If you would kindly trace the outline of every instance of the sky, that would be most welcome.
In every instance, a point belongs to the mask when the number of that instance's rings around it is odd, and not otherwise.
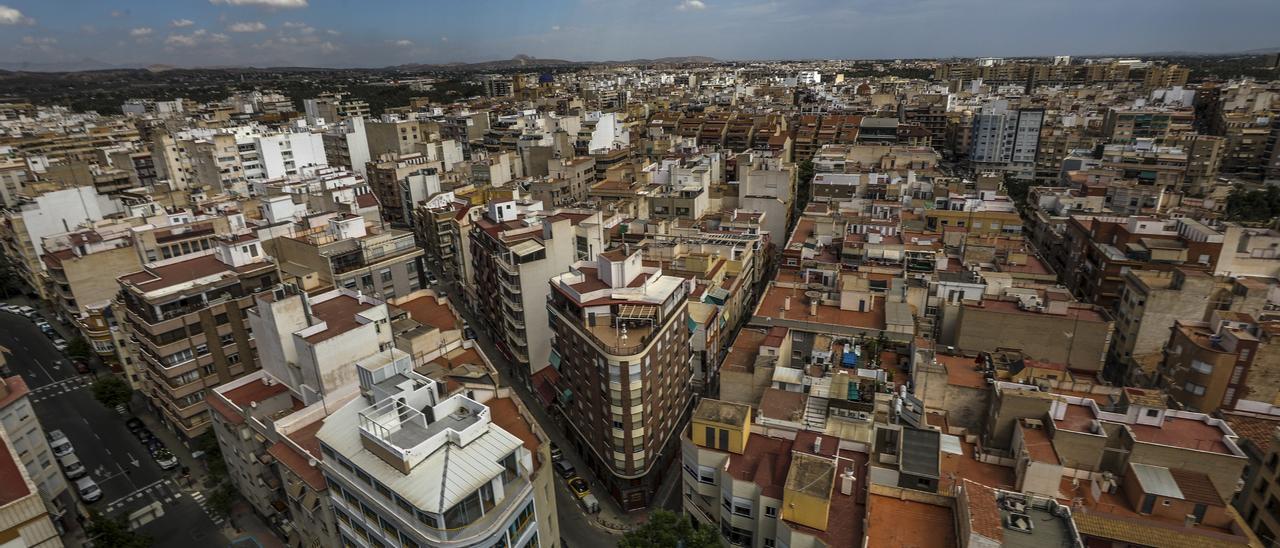
[[[1182,51],[1216,53],[1280,47],[1280,0],[135,0],[0,0],[0,63],[73,64],[88,59],[112,65],[377,67],[409,63],[471,62],[511,58],[516,55],[587,61],[700,55],[729,60],[838,58],[857,59],[883,58],[1074,55]]]

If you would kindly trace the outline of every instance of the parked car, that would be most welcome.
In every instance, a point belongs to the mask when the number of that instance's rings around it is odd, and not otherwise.
[[[172,452],[166,449],[162,448],[151,455],[159,467],[163,470],[169,470],[178,466],[178,461]]]
[[[46,436],[50,442],[53,442],[60,439],[65,439],[65,434],[60,430],[55,429],[50,431],[46,433]]]
[[[144,446],[148,444],[155,437],[150,430],[144,426],[137,430],[133,431],[133,433]]]
[[[566,480],[573,477],[576,477],[576,471],[573,465],[567,461],[561,460],[554,463],[554,467],[558,474],[559,475]]]
[[[136,417],[132,417],[125,421],[126,426],[132,434],[137,435],[138,430],[146,429],[146,427],[142,420]]]
[[[77,360],[72,363],[78,374],[90,374],[90,369],[87,363],[81,360]]]
[[[579,477],[575,477],[568,480],[568,484],[571,491],[577,498],[582,498],[590,494],[589,484],[583,479]]]
[[[464,338],[467,340],[477,340],[477,334],[472,328],[468,327],[464,329]]]
[[[87,470],[75,454],[71,453],[58,459],[61,466],[68,479],[75,480],[84,476],[87,474]]]
[[[60,352],[65,352],[69,346],[67,342],[64,339],[58,338],[53,340],[53,346]]]
[[[3,311],[14,314],[21,314],[21,308],[17,305],[4,305],[6,306],[0,307]]]
[[[147,442],[146,446],[150,454],[154,455],[161,451],[167,451],[167,448],[163,442],[158,438],[154,437]]]
[[[31,307],[27,306],[19,306],[20,314],[30,319],[36,318],[37,314],[35,309]]]
[[[47,321],[41,320],[36,322],[36,325],[43,333],[48,334],[54,330]]]
[[[55,456],[60,457],[70,454],[74,452],[74,448],[69,439],[68,439],[59,431],[55,430],[53,432],[61,436],[55,439],[51,438],[50,446]]]
[[[425,277],[427,281],[428,285],[433,285],[439,282],[438,278],[433,273],[427,272]]]
[[[561,449],[553,442],[550,447],[550,457],[553,462],[560,462],[563,458],[563,453]]]
[[[586,513],[591,514],[598,513],[600,510],[600,506],[597,498],[592,493],[588,493],[578,500],[582,505]]]
[[[82,501],[86,503],[92,503],[102,498],[103,492],[92,478],[86,476],[75,481],[76,488]]]

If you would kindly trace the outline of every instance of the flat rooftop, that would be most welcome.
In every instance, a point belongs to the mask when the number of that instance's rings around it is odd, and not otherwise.
[[[911,548],[954,548],[958,546],[953,511],[947,507],[900,499],[871,493],[868,497],[866,512],[868,525],[866,536],[869,546],[877,546]]]

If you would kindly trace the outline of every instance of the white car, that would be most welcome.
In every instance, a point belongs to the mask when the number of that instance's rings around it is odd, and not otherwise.
[[[69,440],[59,431],[56,430],[50,433],[50,447],[56,457],[62,457],[74,452],[74,448]],[[55,433],[58,437],[55,438]]]
[[[56,350],[61,352],[65,352],[69,347],[67,342],[63,339],[59,338],[60,339],[55,339],[52,343]]]
[[[178,461],[172,452],[166,449],[160,449],[153,454],[153,457],[159,467],[163,470],[169,470],[178,466]]]
[[[27,306],[18,307],[20,311],[19,313],[27,318],[31,319],[36,318],[37,312],[34,308]]]
[[[99,487],[93,479],[89,477],[83,477],[75,481],[75,483],[78,493],[82,501],[86,503],[92,503],[102,498],[103,493]]]
[[[0,307],[0,309],[10,313],[17,314],[21,314],[21,308],[16,305],[4,305],[6,306]]]

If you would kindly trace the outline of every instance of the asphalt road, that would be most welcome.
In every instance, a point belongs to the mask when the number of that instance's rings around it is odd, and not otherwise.
[[[75,452],[104,493],[102,499],[86,505],[89,509],[111,516],[124,516],[152,502],[159,502],[165,507],[165,517],[144,526],[139,530],[153,537],[156,546],[203,546],[199,539],[217,538],[219,529],[191,497],[181,492],[174,480],[175,471],[162,471],[155,463],[146,449],[127,429],[124,417],[98,403],[90,391],[91,375],[78,375],[67,358],[53,347],[51,341],[37,329],[32,321],[20,316],[0,311],[0,344],[10,349],[9,370],[26,380],[37,416],[46,432],[57,429],[64,432],[75,448]],[[75,497],[74,482],[68,481],[69,492]]]

